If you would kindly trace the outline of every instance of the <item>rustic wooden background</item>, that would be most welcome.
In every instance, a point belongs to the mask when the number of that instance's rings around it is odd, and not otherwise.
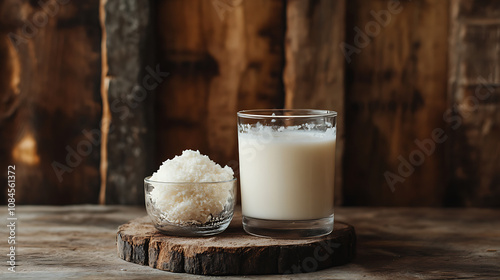
[[[378,206],[500,206],[500,2],[492,0],[415,0],[411,1],[369,0],[169,0],[155,1],[123,0],[55,1],[4,0],[0,2],[0,147],[2,172],[1,181],[7,183],[7,165],[16,165],[16,199],[18,204],[66,204],[79,203],[142,204],[142,179],[163,161],[187,148],[198,149],[218,162],[237,168],[236,112],[241,109],[260,108],[323,108],[339,111],[336,204]],[[435,131],[442,131],[442,143],[429,144]],[[419,141],[435,147],[428,155],[417,145]],[[400,166],[406,161],[418,163],[409,170]],[[6,192],[1,192],[0,203],[7,203]]]

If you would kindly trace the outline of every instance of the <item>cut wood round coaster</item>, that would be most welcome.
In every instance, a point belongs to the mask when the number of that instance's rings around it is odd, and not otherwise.
[[[255,237],[244,232],[241,221],[241,213],[237,211],[229,227],[221,234],[209,237],[180,237],[164,235],[154,228],[148,216],[133,220],[119,227],[117,234],[117,242],[118,256],[127,261],[140,264],[167,271],[209,275],[281,274],[300,273],[315,271],[350,262],[355,257],[356,243],[356,236],[353,226],[340,222],[335,222],[332,234],[320,238],[298,239],[276,239]]]

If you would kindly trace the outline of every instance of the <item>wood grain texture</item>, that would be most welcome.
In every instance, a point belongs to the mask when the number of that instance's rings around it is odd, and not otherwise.
[[[331,1],[327,0],[317,1],[289,0],[286,5],[287,13],[287,29],[285,42],[286,66],[283,74],[286,94],[285,108],[303,108],[335,110],[338,114],[337,123],[336,159],[335,180],[335,204],[341,204],[342,196],[342,165],[344,145],[344,57],[337,46],[344,40],[345,20],[345,1]]]
[[[500,68],[500,3],[495,1],[452,0],[450,23],[451,27],[449,97],[451,102],[448,110],[449,130],[453,140],[449,142],[449,149],[451,176],[451,181],[448,191],[450,198],[447,204],[455,206],[479,206],[496,207],[500,206]]]
[[[237,171],[237,149],[236,112],[240,109],[282,107],[283,100],[281,73],[283,59],[284,3],[278,0],[268,1],[261,0],[255,1],[218,0],[214,1],[192,0],[159,1],[157,26],[159,37],[160,53],[163,67],[172,73],[168,83],[162,84],[159,90],[157,108],[158,114],[157,118],[158,144],[159,150],[157,159],[158,163],[179,154],[185,149],[197,149],[222,165],[229,164]]]
[[[423,156],[423,162],[419,159],[412,172],[398,172],[402,157],[406,161],[421,150],[415,142],[430,138],[434,129],[447,129],[443,117],[447,105],[448,42],[444,39],[448,37],[448,1],[358,1],[347,1],[347,27],[346,42],[357,49],[349,58],[346,69],[346,132],[344,182],[344,201],[346,205],[438,206],[444,204],[447,173],[444,145],[435,143],[435,150]],[[390,172],[401,177],[402,182],[398,182],[391,188],[384,176],[384,172]]]
[[[107,85],[102,88],[102,98],[107,98],[105,111],[109,113],[103,121],[104,130],[109,130],[103,139],[107,140],[103,156],[107,158],[103,162],[105,175],[101,186],[105,194],[102,203],[115,204],[140,204],[144,201],[143,180],[147,174],[152,174],[154,167],[153,153],[154,149],[153,95],[157,87],[168,78],[168,73],[160,67],[159,63],[154,62],[155,47],[152,40],[153,26],[152,12],[154,8],[151,1],[126,0],[128,1],[106,0],[103,4],[103,26],[106,36],[104,37],[105,55],[104,70],[102,84]]]
[[[500,274],[500,230],[500,209],[483,209],[471,208],[467,209],[407,208],[344,208],[338,207],[335,214],[336,219],[345,221],[355,226],[357,238],[357,255],[352,263],[315,272],[293,275],[234,276],[230,279],[317,279],[321,280],[334,279],[373,279],[377,280],[400,279],[497,279]],[[19,226],[17,233],[18,245],[16,253],[18,265],[16,275],[9,272],[6,265],[0,272],[1,279],[48,279],[200,279],[199,275],[172,273],[125,261],[117,257],[115,240],[118,226],[132,219],[146,215],[144,208],[113,206],[80,205],[59,207],[47,206],[17,206]],[[7,236],[8,227],[1,226],[0,235]],[[1,211],[0,219],[6,221],[7,211]],[[0,247],[6,253],[7,247]]]
[[[163,270],[174,272],[182,272],[194,274],[213,275],[282,274],[287,274],[305,272],[311,272],[350,262],[355,257],[356,243],[356,238],[353,226],[343,223],[336,223],[333,232],[326,237],[310,239],[276,239],[260,238],[246,234],[243,230],[241,222],[241,211],[236,214],[228,228],[222,233],[213,237],[197,238],[189,238],[164,235],[154,228],[148,216],[136,219],[119,227],[117,235],[117,244],[118,256],[125,260]]]
[[[16,203],[35,204],[96,203],[99,184],[99,142],[87,137],[84,132],[99,128],[101,109],[99,97],[100,55],[100,30],[98,18],[98,0],[85,1],[0,1],[0,59],[2,63],[0,70],[0,128],[2,136],[0,142],[1,166],[6,169],[7,165],[16,165]],[[1,192],[0,197],[2,203],[6,203],[5,192]],[[0,177],[3,182],[7,182],[6,171]]]

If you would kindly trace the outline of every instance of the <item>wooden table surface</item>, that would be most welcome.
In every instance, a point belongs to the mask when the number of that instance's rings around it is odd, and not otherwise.
[[[433,279],[467,279],[471,278],[492,279],[500,279],[500,209],[441,209],[419,208],[337,208],[335,218],[354,225],[358,238],[357,258],[350,264],[311,273],[288,275],[245,276],[244,279]],[[8,229],[5,225],[0,227],[1,237],[1,255],[4,260],[0,274],[0,279],[186,279],[217,278],[213,277],[171,273],[123,261],[117,257],[115,239],[117,227],[131,219],[146,215],[144,208],[121,206],[107,206],[82,205],[61,207],[47,206],[17,206],[16,249],[17,273],[8,272],[6,263]],[[7,211],[2,212],[1,220],[7,225]],[[239,277],[224,277],[228,279],[234,279]]]

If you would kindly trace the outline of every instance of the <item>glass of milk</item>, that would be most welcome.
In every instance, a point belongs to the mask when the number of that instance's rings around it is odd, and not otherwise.
[[[300,109],[267,109],[265,110],[246,110],[238,112],[238,132],[242,210],[244,230],[249,234],[266,237],[285,238],[315,237],[329,234],[333,230],[334,218],[333,204],[334,198],[334,180],[337,112],[336,111]]]

